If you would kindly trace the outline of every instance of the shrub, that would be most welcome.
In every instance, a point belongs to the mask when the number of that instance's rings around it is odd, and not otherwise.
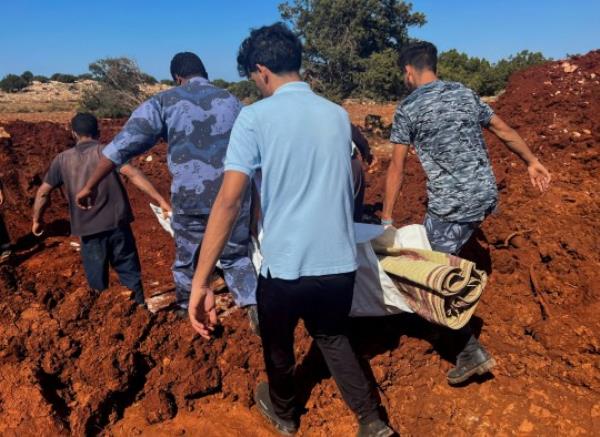
[[[160,79],[160,84],[171,86],[175,86],[175,82],[173,80],[167,79],[162,79],[161,81]]]
[[[73,75],[69,74],[55,73],[49,78],[53,81],[55,81],[63,83],[73,83],[77,81],[77,77]]]
[[[93,80],[93,78],[92,74],[88,73],[84,73],[79,75],[78,74],[77,79],[78,81],[89,80]]]
[[[21,78],[24,79],[29,85],[32,81],[34,76],[32,72],[30,71],[26,71],[21,74]]]
[[[243,80],[238,82],[232,83],[227,87],[227,90],[237,97],[240,100],[248,102],[253,102],[259,99],[261,96],[260,92],[253,81],[249,80]]]
[[[222,79],[216,79],[211,81],[212,85],[213,85],[219,88],[226,89],[232,84]]]
[[[0,87],[3,91],[12,93],[13,92],[18,92],[28,86],[28,82],[20,76],[13,74],[7,74],[0,82]]]
[[[140,87],[148,81],[150,76],[140,71],[137,65],[133,60],[126,58],[104,58],[89,65],[89,69],[93,79],[97,81],[97,85],[83,92],[80,102],[80,109],[95,113],[98,117],[115,118],[129,116],[134,109],[149,97]]]
[[[35,75],[32,80],[35,81],[37,81],[41,83],[48,83],[50,79],[48,77],[41,75]]]

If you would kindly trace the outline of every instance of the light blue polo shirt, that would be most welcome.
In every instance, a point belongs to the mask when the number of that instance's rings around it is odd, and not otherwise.
[[[263,238],[261,250],[264,259],[261,274],[266,277],[269,272],[273,278],[290,280],[305,276],[319,276],[350,272],[357,269],[355,239],[353,223],[353,195],[351,165],[351,133],[349,117],[343,108],[313,93],[308,84],[301,82],[292,82],[279,87],[274,95],[244,108],[239,115],[233,127],[225,161],[225,171],[238,171],[252,177],[256,170],[262,170],[261,201],[263,224]]]

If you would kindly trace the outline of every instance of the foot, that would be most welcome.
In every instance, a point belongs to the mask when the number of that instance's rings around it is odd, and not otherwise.
[[[250,327],[252,331],[255,335],[260,336],[260,329],[258,317],[257,305],[248,305],[246,308],[250,324]]]
[[[294,435],[298,430],[298,424],[294,421],[280,418],[275,412],[271,401],[268,383],[263,382],[258,384],[255,390],[254,399],[258,409],[265,419],[273,425],[281,435]]]
[[[358,432],[356,437],[387,437],[391,436],[395,434],[393,430],[383,421],[381,419],[377,419],[366,424],[360,424]]]
[[[463,383],[475,374],[483,375],[489,372],[496,364],[495,360],[481,345],[478,341],[473,342],[469,342],[463,351],[461,351],[457,357],[456,367],[450,370],[446,376],[450,385],[455,385]]]

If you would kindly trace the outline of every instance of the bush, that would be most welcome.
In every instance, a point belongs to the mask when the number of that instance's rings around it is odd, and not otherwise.
[[[151,85],[157,84],[158,82],[158,80],[156,78],[149,74],[145,73],[142,72],[141,74],[143,82],[143,83]]]
[[[73,75],[69,74],[55,73],[50,78],[50,80],[59,82],[64,83],[73,83],[77,81],[77,77]]]
[[[238,82],[229,84],[227,90],[237,97],[240,101],[245,101],[248,103],[258,100],[261,96],[260,92],[253,81],[247,80],[243,80]]]
[[[13,92],[17,92],[23,89],[28,86],[28,82],[20,76],[13,74],[7,74],[0,82],[0,87],[3,91],[11,93]]]
[[[88,73],[84,73],[79,75],[78,74],[77,79],[78,81],[89,80],[93,80],[93,78],[92,74]]]
[[[221,79],[216,79],[211,81],[212,85],[213,85],[219,88],[226,89],[233,84]]]
[[[160,84],[171,86],[175,86],[175,82],[173,80],[167,79],[162,79],[161,81],[160,79]]]
[[[32,79],[33,81],[37,81],[41,83],[48,83],[50,79],[48,77],[41,75],[34,75]]]
[[[149,97],[140,87],[148,81],[150,76],[140,71],[137,65],[133,60],[126,58],[104,58],[89,65],[89,69],[93,79],[98,82],[96,86],[84,91],[80,103],[80,109],[95,113],[98,117],[113,118],[128,117],[134,109]]]
[[[26,71],[21,74],[21,78],[24,79],[29,85],[32,81],[34,76],[32,72],[30,71]]]
[[[391,49],[387,49],[379,53],[374,53],[364,62],[362,71],[356,74],[355,80],[357,87],[353,94],[355,97],[365,97],[370,99],[386,101],[395,96],[399,96],[404,88],[401,71],[398,67],[398,52]]]

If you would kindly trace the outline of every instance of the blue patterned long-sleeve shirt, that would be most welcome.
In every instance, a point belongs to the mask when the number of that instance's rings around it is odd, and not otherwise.
[[[173,209],[175,213],[208,214],[221,184],[223,173],[223,163],[233,124],[242,107],[238,99],[227,91],[213,86],[206,78],[194,77],[186,84],[158,93],[142,104],[134,111],[122,130],[104,150],[103,154],[117,165],[121,165],[150,149],[162,138],[168,142],[168,162],[169,170],[173,178],[171,188]]]

